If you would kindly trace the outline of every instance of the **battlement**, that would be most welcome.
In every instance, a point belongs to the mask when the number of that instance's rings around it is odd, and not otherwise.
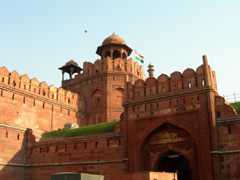
[[[204,64],[200,66],[194,71],[195,70],[189,68],[187,69],[182,73],[176,71],[171,74],[170,77],[164,74],[163,74],[157,77],[159,78],[150,77],[146,79],[146,81],[140,79],[138,80],[133,84],[131,82],[127,82],[127,101],[131,100],[136,99],[158,95],[162,95],[168,93],[179,92],[185,90],[190,90],[199,88],[204,87],[212,87],[217,93],[217,89],[215,72],[211,70],[211,67],[207,64],[207,60],[204,60]]]
[[[232,117],[236,117],[237,114],[235,109],[229,105],[229,104],[223,97],[219,96],[215,96],[215,100],[216,104],[215,103],[216,113],[216,117],[221,123],[221,120],[227,118]]]
[[[28,76],[25,74],[21,76],[19,75],[17,71],[14,71],[9,73],[8,69],[5,67],[1,67],[0,70],[0,84],[23,91],[46,98],[57,101],[64,104],[73,106],[77,108],[78,107],[79,97],[77,93],[74,93],[70,91],[67,91],[61,88],[57,88],[53,85],[48,86],[46,82],[43,82],[39,83],[39,81],[35,78],[34,78],[30,80]]]
[[[106,133],[106,134],[86,136],[71,138],[69,138],[62,140],[41,141],[36,143],[28,143],[26,147],[27,164],[37,164],[64,163],[69,163],[94,161],[95,162],[119,160],[123,160],[124,158],[123,153],[124,149],[123,142],[123,134],[115,133]],[[113,156],[112,153],[119,154]],[[71,157],[68,155],[71,154]]]
[[[143,78],[143,67],[138,65],[138,63],[133,61],[132,58],[131,58],[127,60],[121,58],[117,58],[113,61],[110,57],[107,57],[102,60],[99,59],[94,62],[95,63],[88,62],[84,62],[83,67],[83,76],[85,76],[97,74],[102,72],[111,71],[128,72],[133,74],[138,77]]]

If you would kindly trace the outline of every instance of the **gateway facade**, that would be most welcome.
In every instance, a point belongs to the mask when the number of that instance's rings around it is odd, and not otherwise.
[[[154,79],[154,67],[149,65],[149,77],[144,81],[142,66],[127,57],[131,54],[132,49],[127,46],[125,41],[114,33],[104,40],[102,45],[97,48],[97,53],[101,58],[93,63],[84,62],[82,69],[73,59],[60,68],[63,74],[62,87],[48,86],[45,82],[39,83],[36,78],[30,80],[26,74],[21,76],[15,71],[9,73],[5,67],[0,68],[0,115],[0,126],[1,130],[0,143],[0,173],[2,179],[50,179],[51,174],[62,172],[86,173],[104,175],[105,179],[166,179],[168,175],[160,176],[152,172],[168,172],[177,173],[180,180],[238,179],[239,175],[240,138],[239,133],[240,119],[233,108],[218,94],[215,73],[208,64],[207,57],[203,55],[203,64],[194,70],[186,69],[183,73],[175,72],[168,76],[163,74]],[[37,142],[44,130],[49,131],[62,129],[65,123],[77,123],[81,127],[120,119],[120,123],[116,127],[113,133]],[[64,79],[65,72],[71,76],[69,80]],[[78,74],[73,78],[74,73]]]

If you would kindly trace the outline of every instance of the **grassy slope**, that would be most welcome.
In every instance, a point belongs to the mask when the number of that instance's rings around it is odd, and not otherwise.
[[[114,132],[113,131],[115,127],[115,125],[120,121],[112,121],[114,122],[110,122],[99,124],[94,125],[90,126],[87,126],[75,129],[69,129],[57,131],[47,132],[45,132],[42,136],[41,140],[61,139],[65,138],[81,136],[93,135],[98,134]],[[237,103],[230,103],[231,106],[236,110],[237,114],[240,114],[240,102],[235,102]]]
[[[114,129],[116,124],[121,121],[114,121],[112,122],[108,122],[100,124],[96,124],[96,125],[82,127],[74,129],[58,130],[60,131],[45,132],[42,136],[41,141],[45,140],[60,139],[72,137],[82,136],[93,135],[97,134],[108,133],[113,132]]]
[[[240,114],[240,102],[235,102],[237,103],[230,103],[231,106],[236,110],[237,114]]]

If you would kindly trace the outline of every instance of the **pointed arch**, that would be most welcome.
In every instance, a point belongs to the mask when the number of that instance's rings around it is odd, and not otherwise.
[[[123,52],[122,57],[123,59],[127,59],[127,56],[125,52]]]
[[[144,144],[147,139],[148,141],[149,136],[151,136],[151,135],[165,124],[169,124],[180,128],[184,130],[188,132],[196,143],[196,144],[199,149],[199,146],[197,142],[197,139],[190,129],[182,125],[180,126],[182,127],[179,127],[179,125],[173,122],[164,122],[162,123],[161,123],[157,125],[153,126],[153,128],[147,132],[146,133],[141,139],[140,143],[139,144],[139,148],[142,149],[142,147]]]
[[[160,152],[156,155],[157,157],[155,161],[155,162],[152,163],[153,167],[150,168],[154,170],[152,171],[163,172],[174,172],[178,171],[177,176],[179,180],[195,180],[199,179],[199,174],[195,171],[193,159],[186,153],[183,151],[179,151],[179,149],[172,147],[174,148],[171,148],[167,147],[167,148]]]
[[[182,155],[183,156],[187,159],[189,163],[191,168],[195,167],[194,166],[194,164],[192,160],[189,156],[189,155],[184,152],[185,151],[180,151],[180,150],[174,147],[168,147],[170,146],[166,147],[163,151],[156,153],[156,157],[158,157],[153,161],[151,169],[156,170],[157,168],[158,163],[164,155],[171,151]]]
[[[109,51],[107,51],[104,56],[104,58],[110,57],[111,59],[111,52]]]
[[[112,93],[112,106],[121,107],[122,107],[122,103],[124,102],[124,89],[122,88],[119,88],[115,89]]]
[[[116,50],[114,50],[113,53],[113,60],[115,60],[117,58],[121,58],[121,54],[120,51]]]
[[[100,89],[96,89],[92,94],[91,99],[91,104],[92,108],[96,108],[104,106],[103,105],[103,94],[101,90]]]
[[[176,154],[180,156],[184,156],[190,164],[191,170],[197,169],[199,165],[198,164],[199,154],[197,153],[199,148],[197,143],[196,138],[194,138],[193,134],[190,130],[186,128],[181,126],[181,127],[176,124],[173,124],[169,122],[163,122],[158,126],[154,127],[145,134],[139,144],[139,154],[138,154],[141,158],[139,162],[139,168],[144,171],[155,171],[157,167],[156,167],[160,158],[164,156],[168,152],[172,151],[176,152]],[[196,172],[193,176],[196,177]],[[154,153],[154,156],[150,155]]]

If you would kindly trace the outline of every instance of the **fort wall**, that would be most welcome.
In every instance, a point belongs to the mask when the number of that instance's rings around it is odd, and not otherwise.
[[[36,78],[29,80],[29,78],[25,75],[20,76],[16,71],[9,73],[5,66],[0,69],[0,115],[1,113],[0,121],[3,122],[15,125],[19,125],[24,127],[42,129],[48,131],[62,129],[66,123],[72,122],[74,123],[78,123],[82,117],[83,112],[79,111],[78,107],[79,105],[79,101],[78,94],[67,91],[61,88],[56,88],[54,85],[48,86],[45,82],[39,83]]]
[[[119,133],[108,133],[106,134],[94,135],[90,136],[71,138],[60,140],[43,141],[36,143],[30,143],[26,144],[26,179],[44,179],[48,180],[51,174],[61,172],[73,172],[84,173],[97,174],[104,175],[106,180],[110,179],[111,174],[123,174],[124,172],[125,161],[124,157],[123,134]]]
[[[219,149],[218,151],[214,151],[213,153],[215,157],[219,157],[220,160],[219,165],[220,163],[221,173],[221,179],[225,180],[232,179],[236,178],[237,180],[240,175],[239,173],[240,169],[240,162],[239,164],[240,158],[240,136],[239,132],[240,122],[240,118],[239,116],[235,117],[225,118],[220,119],[218,123],[218,133],[219,145]]]
[[[16,128],[8,129],[1,124],[0,135],[0,144],[1,142],[0,151],[0,175],[1,179],[17,179],[18,176],[20,180],[25,180],[25,169],[23,165],[25,161],[25,146],[26,142],[25,138],[26,138],[25,134],[26,128]],[[17,164],[18,166],[13,166]]]
[[[228,127],[218,124],[222,121],[225,122],[227,118],[233,119],[237,117],[235,111],[223,98],[218,95],[216,81],[216,77],[215,73],[208,64],[205,56],[203,56],[203,65],[199,66],[195,71],[192,69],[186,69],[183,73],[175,72],[169,76],[162,74],[158,78],[150,77],[146,81],[138,80],[134,83],[127,82],[126,87],[126,100],[123,104],[127,113],[124,117],[125,129],[125,141],[129,142],[125,147],[125,152],[128,152],[129,162],[129,172],[146,171],[155,171],[155,164],[162,155],[170,150],[184,155],[188,160],[191,165],[192,175],[192,179],[199,179],[199,174],[193,169],[197,168],[202,177],[208,177],[213,176],[217,178],[222,178],[239,177],[235,170],[239,170],[239,164],[235,162],[236,166],[233,173],[229,159],[233,159],[237,154],[228,149],[232,145],[236,146],[235,150],[239,149],[237,138],[226,142],[223,141],[230,136],[225,136],[221,131],[226,132],[226,128],[230,131]],[[173,131],[180,136],[174,139],[164,139],[163,145],[159,139],[154,143],[162,145],[147,148],[152,143],[149,137],[151,134],[159,132],[161,134],[171,133]],[[187,131],[192,139],[190,140],[188,134],[180,135],[182,131]],[[175,143],[168,144],[167,141],[174,141]],[[154,136],[159,138],[158,133]],[[166,133],[163,129],[167,128]],[[145,158],[136,158],[141,156]],[[236,133],[234,137],[238,136]],[[209,164],[213,163],[213,166]]]
[[[190,90],[196,89],[203,87],[207,87],[211,86],[213,90],[217,91],[215,72],[211,70],[210,66],[208,66],[208,74],[206,75],[209,75],[211,81],[207,84],[204,73],[204,65],[198,67],[196,71],[192,69],[186,69],[183,73],[177,72],[171,73],[170,77],[164,74],[161,75],[157,77],[159,78],[150,77],[145,81],[140,79],[138,80],[134,83],[127,82],[127,101],[130,101],[134,99],[139,99],[147,97],[153,97],[156,95],[167,95],[171,93],[175,93]]]
[[[213,153],[215,157],[219,157],[220,161],[219,161],[221,172],[221,179],[225,180],[232,179],[240,177],[240,162],[239,164],[240,158],[240,135],[239,131],[240,123],[240,115],[236,116],[236,113],[234,109],[226,102],[224,98],[220,97],[216,97],[216,114],[217,118],[218,136],[218,151],[211,152]]]
[[[0,125],[0,145],[1,143],[0,150],[0,179],[2,180],[15,179],[25,180],[25,145],[26,145],[28,141],[34,141],[38,140],[43,131],[38,130],[34,130],[34,132],[31,130],[20,126],[12,125],[1,122]],[[32,132],[31,133],[29,137],[28,135],[29,135],[28,131]]]

